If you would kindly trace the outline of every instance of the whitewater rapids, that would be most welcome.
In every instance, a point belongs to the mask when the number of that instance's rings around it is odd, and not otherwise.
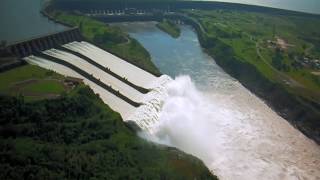
[[[194,155],[202,159],[209,169],[221,179],[232,180],[236,179],[251,180],[261,179],[270,180],[320,179],[320,151],[319,146],[305,136],[300,132],[294,128],[285,120],[280,117],[262,101],[244,88],[237,82],[232,82],[237,90],[237,94],[199,91],[194,84],[189,76],[181,76],[167,84],[167,89],[168,95],[164,102],[162,109],[159,115],[159,120],[157,124],[153,126],[153,134],[141,133],[143,137],[156,142],[176,147],[186,152]]]

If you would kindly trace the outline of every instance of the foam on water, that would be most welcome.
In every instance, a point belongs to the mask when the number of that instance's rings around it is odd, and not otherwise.
[[[198,90],[189,76],[181,76],[166,84],[167,92],[164,99],[161,111],[153,109],[152,105],[141,108],[139,113],[143,114],[137,122],[146,126],[148,130],[141,133],[141,136],[155,142],[173,146],[199,157],[217,175],[222,179],[291,179],[320,179],[320,171],[319,167],[320,159],[319,147],[295,129],[283,119],[279,117],[270,109],[260,100],[251,94],[248,97],[248,92],[244,89],[243,93],[240,90],[236,96],[245,95],[246,101],[252,103],[241,107],[228,95],[222,96],[219,94],[205,93]],[[263,108],[266,111],[262,114],[259,108]],[[235,81],[235,85],[242,86]],[[258,109],[251,109],[253,105]]]
[[[152,131],[152,127],[157,123],[158,123],[159,118],[159,114],[164,101],[167,97],[168,96],[166,86],[166,85],[173,80],[167,75],[163,75],[155,81],[150,84],[149,87],[152,87],[151,91],[147,94],[142,97],[142,105],[139,107],[137,109],[127,120],[129,121],[133,121],[142,129],[149,133],[153,133]]]

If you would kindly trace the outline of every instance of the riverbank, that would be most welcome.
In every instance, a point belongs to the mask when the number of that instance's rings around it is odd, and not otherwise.
[[[300,87],[293,88],[282,79],[274,79],[279,76],[272,77],[277,74],[269,71],[268,66],[258,66],[252,63],[252,58],[259,58],[257,55],[246,53],[246,57],[239,55],[239,47],[243,47],[238,44],[233,45],[222,39],[227,36],[235,42],[239,35],[237,32],[223,32],[220,27],[224,25],[217,22],[216,21],[215,30],[208,28],[201,18],[206,18],[202,16],[196,16],[188,17],[184,15],[179,15],[172,18],[181,18],[188,24],[192,25],[198,34],[198,37],[201,45],[209,55],[213,57],[218,64],[227,72],[242,83],[247,88],[263,99],[283,117],[289,121],[293,126],[297,128],[307,136],[320,144],[320,124],[319,119],[320,115],[319,110],[319,105],[317,91],[317,85],[311,87],[312,90],[301,89]],[[250,48],[249,43],[244,48]],[[243,36],[241,32],[239,36]],[[260,62],[256,60],[253,62]]]
[[[169,20],[165,19],[164,18],[161,22],[157,23],[157,25],[156,26],[163,31],[167,33],[174,38],[178,38],[180,36],[181,32],[180,28],[175,24]]]

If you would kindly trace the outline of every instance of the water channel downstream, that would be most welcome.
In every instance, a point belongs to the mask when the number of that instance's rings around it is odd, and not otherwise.
[[[201,49],[195,32],[188,26],[181,26],[182,32],[181,37],[174,39],[165,33],[156,28],[154,22],[142,22],[140,23],[120,23],[114,24],[127,32],[136,39],[150,52],[153,61],[162,73],[169,75],[176,80],[168,85],[169,96],[165,102],[160,117],[160,122],[157,126],[153,137],[147,137],[152,140],[177,147],[202,159],[209,168],[222,179],[320,179],[320,147],[293,127],[270,108],[260,99],[242,86],[239,82],[228,75]]]
[[[155,128],[155,133],[153,137],[147,137],[152,140],[177,147],[202,159],[209,168],[222,179],[300,179],[320,179],[320,147],[291,126],[288,122],[279,116],[262,101],[242,86],[239,82],[228,75],[206,54],[202,51],[195,33],[190,26],[182,26],[182,36],[175,40],[155,27],[155,23],[124,23],[116,24],[136,39],[150,52],[153,61],[163,74],[167,74],[176,79],[168,86],[169,96],[163,106],[159,123]],[[26,1],[16,0],[3,0],[0,4],[0,20],[1,24],[0,33],[0,40],[5,40],[9,43],[64,30],[63,26],[53,23],[39,13],[43,0]]]

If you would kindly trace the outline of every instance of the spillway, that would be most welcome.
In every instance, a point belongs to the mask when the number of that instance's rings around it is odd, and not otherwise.
[[[37,65],[43,68],[51,70],[63,75],[76,78],[83,79],[83,82],[87,85],[97,94],[99,94],[100,98],[114,110],[120,113],[124,119],[125,119],[130,116],[130,114],[134,112],[136,108],[121,99],[113,94],[107,91],[93,82],[84,77],[73,70],[67,67],[57,63],[55,63],[49,60],[42,58],[34,56],[30,56],[25,58],[24,59],[29,63],[35,65]]]
[[[28,62],[56,72],[63,75],[83,79],[84,83],[88,85],[95,93],[99,94],[102,100],[114,110],[120,113],[125,121],[133,121],[142,129],[151,132],[152,128],[151,128],[159,119],[159,113],[164,100],[167,96],[166,87],[165,89],[166,84],[172,80],[169,76],[164,75],[160,77],[157,77],[119,58],[87,42],[73,42],[62,46],[68,50],[62,48],[45,50],[35,57],[34,55],[23,58]],[[136,89],[140,87],[146,88],[147,92],[143,93]]]
[[[158,84],[153,84],[157,81],[157,77],[121,59],[108,52],[105,51],[89,43],[85,42],[71,42],[73,43],[65,44],[64,47],[82,54],[88,57],[103,66],[109,67],[111,69],[117,74],[123,77],[125,77],[131,82],[139,86],[147,88],[153,88]]]
[[[82,59],[72,54],[55,49],[52,49],[48,50],[43,52],[43,53],[48,55],[65,61],[81,69],[85,70],[90,73],[94,77],[98,78],[99,79],[104,83],[108,85],[114,87],[112,88],[121,93],[122,93],[129,98],[134,101],[139,102],[141,99],[142,95],[140,92],[119,80],[109,74],[94,66]]]

